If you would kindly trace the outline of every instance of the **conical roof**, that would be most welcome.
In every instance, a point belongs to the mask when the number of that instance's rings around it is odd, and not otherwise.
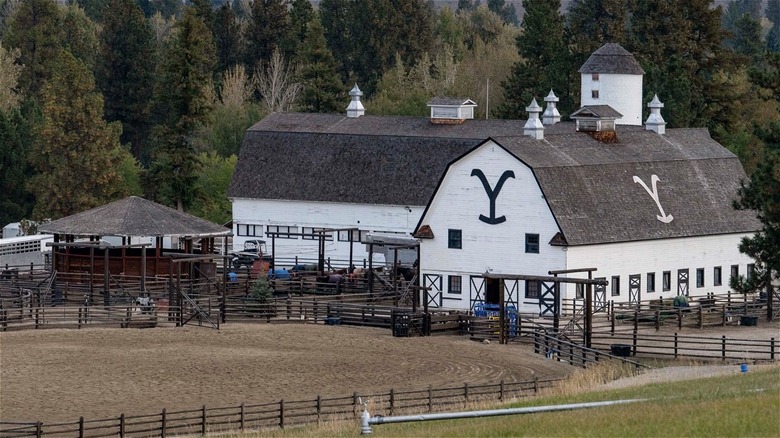
[[[225,227],[154,202],[134,196],[133,196],[44,224],[39,225],[39,231],[43,233],[79,235],[110,236],[149,236],[153,237],[172,236],[218,236],[231,234],[232,230]]]
[[[587,74],[597,73],[602,74],[625,74],[642,75],[645,73],[641,66],[631,53],[624,49],[620,44],[614,43],[607,43],[593,53],[579,70],[580,73]]]

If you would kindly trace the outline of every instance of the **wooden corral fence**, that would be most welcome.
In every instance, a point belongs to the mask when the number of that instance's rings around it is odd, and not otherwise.
[[[142,310],[136,306],[122,305],[104,306],[73,306],[6,308],[0,308],[0,331],[11,331],[31,329],[72,328],[78,329],[85,328],[109,327],[120,328],[145,328],[161,326],[175,326],[179,324],[180,318],[179,309],[156,307],[149,310]]]
[[[725,336],[713,337],[682,336],[677,333],[671,335],[652,335],[632,333],[618,333],[611,335],[604,333],[595,333],[592,339],[592,347],[609,351],[616,345],[625,347],[627,351],[630,347],[630,356],[680,358],[719,359],[723,361],[773,361],[777,359],[777,352],[778,345],[775,337],[768,340],[730,338]]]
[[[637,368],[648,368],[648,366],[624,357],[610,354],[595,348],[587,348],[579,344],[569,342],[558,337],[550,335],[541,330],[537,330],[533,335],[532,339],[535,353],[544,355],[548,358],[578,366],[585,368],[590,364],[608,361],[617,361],[631,365]]]
[[[0,421],[0,438],[13,438],[50,436],[83,437],[134,437],[190,435],[204,435],[213,433],[284,428],[288,426],[310,424],[333,420],[357,419],[364,409],[362,403],[367,403],[372,413],[394,415],[403,413],[443,411],[454,406],[463,407],[466,403],[497,400],[502,401],[536,395],[540,390],[553,387],[564,379],[536,379],[523,382],[501,382],[488,384],[473,384],[436,388],[430,386],[423,389],[398,391],[394,389],[381,393],[360,394],[356,392],[349,396],[333,397],[318,397],[306,400],[282,400],[258,404],[248,404],[226,407],[202,407],[192,410],[170,411],[163,409],[160,413],[130,416],[123,414],[117,417],[97,420],[87,420],[82,417],[76,421],[55,423],[31,422],[10,422]]]

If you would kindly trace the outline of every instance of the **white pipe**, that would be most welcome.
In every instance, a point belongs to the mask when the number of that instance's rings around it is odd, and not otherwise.
[[[627,399],[625,400],[618,400],[570,404],[554,405],[532,407],[490,410],[457,412],[447,413],[415,415],[388,417],[377,416],[373,418],[369,416],[365,409],[361,419],[361,435],[372,434],[370,424],[398,423],[403,422],[469,418],[536,413],[591,408],[646,401],[648,399]]]

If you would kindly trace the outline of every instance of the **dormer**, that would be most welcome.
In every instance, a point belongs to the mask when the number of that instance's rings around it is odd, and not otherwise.
[[[615,121],[623,115],[608,105],[586,105],[571,114],[570,118],[576,120],[576,130],[579,132],[615,132]]]
[[[427,106],[431,108],[431,114],[430,119],[433,124],[458,124],[462,123],[467,119],[474,119],[474,109],[478,105],[471,99],[457,98],[436,97],[427,103]]]

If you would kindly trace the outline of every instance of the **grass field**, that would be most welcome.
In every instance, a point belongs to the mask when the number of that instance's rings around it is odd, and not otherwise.
[[[445,420],[372,426],[374,437],[412,436],[439,437],[453,436],[484,437],[520,436],[541,437],[749,437],[780,437],[780,366],[765,370],[725,376],[665,383],[656,383],[616,390],[586,389],[587,384],[574,382],[572,387],[559,389],[559,394],[530,399],[503,407],[522,407],[637,398],[650,399],[645,402],[573,411],[457,420]],[[356,419],[340,423],[325,424],[319,427],[306,427],[243,435],[243,437],[336,436],[355,436],[360,434],[360,425]],[[496,406],[482,406],[474,409],[488,409]]]

